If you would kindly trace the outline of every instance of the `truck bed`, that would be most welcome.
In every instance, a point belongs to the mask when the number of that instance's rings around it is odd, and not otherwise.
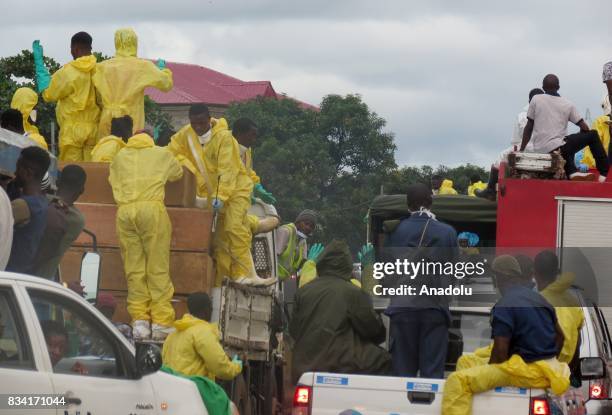
[[[311,414],[329,414],[337,415],[351,410],[363,415],[387,415],[391,414],[430,415],[440,415],[445,380],[439,380],[416,378],[390,377],[359,375],[343,375],[327,373],[305,373],[300,379],[298,385],[313,386]],[[473,414],[491,413],[491,408],[495,408],[495,415],[529,414],[531,397],[545,396],[546,392],[540,389],[529,389],[509,387],[502,387],[485,393],[474,395]]]

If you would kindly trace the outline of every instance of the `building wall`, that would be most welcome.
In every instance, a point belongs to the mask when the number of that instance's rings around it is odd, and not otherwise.
[[[188,114],[190,105],[167,105],[163,104],[159,106],[162,112],[163,113],[168,114],[172,120],[172,125],[176,132],[177,131],[184,126],[189,123],[189,119]],[[209,109],[212,117],[218,118],[223,116],[227,107],[221,106],[217,106],[209,105]]]

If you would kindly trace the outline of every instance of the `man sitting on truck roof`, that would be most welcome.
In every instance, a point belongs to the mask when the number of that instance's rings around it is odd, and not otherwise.
[[[351,283],[353,264],[349,248],[344,241],[333,240],[320,256],[316,265],[318,277],[296,292],[294,311],[290,325],[290,333],[294,341],[292,365],[292,378],[295,383],[303,373],[311,371],[358,374],[387,375],[391,373],[391,359],[389,353],[377,345],[385,340],[386,329],[371,304],[371,300],[367,294]]]
[[[502,297],[491,310],[491,322],[493,343],[489,364],[476,364],[472,367],[456,371],[449,376],[445,384],[442,405],[442,415],[470,415],[473,394],[487,391],[497,387],[510,386],[526,388],[551,389],[554,394],[561,395],[570,387],[570,370],[566,363],[562,363],[556,358],[563,342],[563,335],[558,325],[554,308],[540,295],[530,288],[530,281],[522,274],[519,263],[511,255],[503,255],[495,259],[492,267],[494,271],[497,285]]]
[[[602,102],[602,106],[603,114],[595,119],[591,128],[597,132],[604,148],[608,155],[608,161],[612,163],[612,153],[610,149],[612,126],[612,108],[609,95],[606,94]],[[595,168],[595,161],[589,149],[585,148],[579,162],[586,165],[589,168]]]
[[[531,140],[533,140],[533,153],[549,153],[559,150],[566,163],[565,170],[567,177],[571,180],[593,180],[594,176],[590,173],[578,172],[574,162],[575,153],[588,146],[595,159],[596,165],[600,174],[598,182],[605,182],[609,169],[608,159],[597,133],[589,128],[572,103],[558,94],[560,87],[559,78],[555,75],[549,74],[544,77],[542,87],[545,93],[534,97],[529,106],[527,117],[528,121],[524,131],[520,151],[524,151]],[[567,135],[567,125],[569,121],[580,127],[580,132],[575,134]]]
[[[133,127],[133,123],[131,117],[128,115],[111,119],[111,135],[103,138],[96,144],[91,153],[92,161],[110,163],[118,152],[125,147],[128,140],[132,135]]]
[[[208,294],[201,292],[189,294],[187,299],[188,313],[174,323],[176,330],[168,336],[163,346],[162,356],[164,365],[184,375],[191,376],[197,375],[207,377],[214,381],[216,377],[225,380],[231,380],[242,372],[242,362],[235,356],[233,360],[229,359],[219,341],[219,334],[217,325],[210,323],[212,312],[212,302]]]

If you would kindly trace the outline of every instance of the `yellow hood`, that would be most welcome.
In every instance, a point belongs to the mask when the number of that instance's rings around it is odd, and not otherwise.
[[[182,318],[174,322],[174,326],[178,332],[183,331],[188,329],[197,325],[204,325],[211,329],[215,335],[219,334],[217,325],[195,317],[190,314],[186,313]]]
[[[225,118],[218,118],[220,119],[211,118],[211,130],[214,135],[217,131],[229,129],[228,124]]]
[[[548,292],[555,293],[560,293],[564,292],[571,287],[575,279],[575,274],[571,272],[563,272],[557,280],[547,286],[546,289]]]
[[[137,36],[135,32],[132,28],[120,28],[115,33],[115,46],[116,50],[115,57],[137,57],[138,40]]]
[[[30,114],[38,102],[38,97],[37,93],[33,90],[27,87],[23,87],[17,89],[14,94],[11,103],[11,108],[19,111],[26,118],[30,116]]]
[[[72,61],[67,64],[80,71],[88,73],[93,71],[96,66],[97,61],[95,55],[86,55],[88,56],[83,56],[77,59]]]
[[[153,139],[147,134],[143,133],[139,133],[131,137],[126,145],[127,148],[134,148],[139,149],[153,147],[155,146]]]
[[[444,179],[441,185],[441,188],[447,187],[445,188],[453,188],[453,181],[449,179]]]

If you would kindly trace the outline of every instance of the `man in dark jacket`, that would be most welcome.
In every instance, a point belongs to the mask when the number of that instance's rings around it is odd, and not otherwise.
[[[294,312],[290,327],[290,333],[294,340],[292,368],[292,378],[295,383],[303,373],[310,371],[325,371],[337,373],[388,375],[391,371],[391,359],[389,354],[377,345],[385,340],[385,329],[380,318],[371,305],[368,295],[350,282],[353,267],[350,251],[345,242],[334,240],[327,247],[319,258],[317,265],[317,278],[297,291]]]

